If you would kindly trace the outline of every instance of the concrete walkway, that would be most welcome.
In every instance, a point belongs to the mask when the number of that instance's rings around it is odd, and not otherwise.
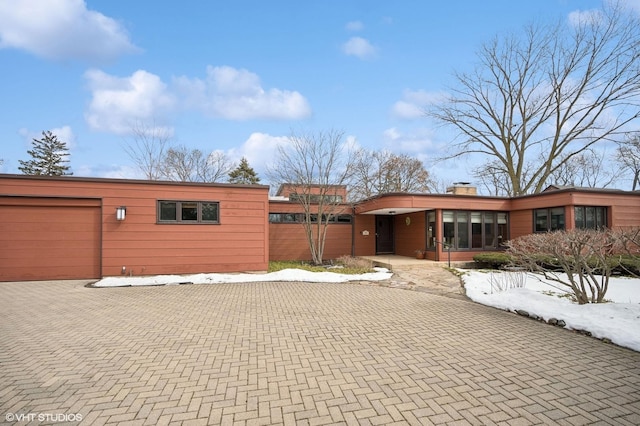
[[[583,424],[640,425],[640,353],[474,303],[417,291],[406,291],[375,285],[300,283],[257,283],[92,289],[84,287],[82,282],[45,282],[0,283],[0,412],[3,424],[102,424],[145,425],[170,424],[196,425],[219,424],[227,425],[442,424],[469,425],[579,425]]]
[[[369,260],[376,266],[384,267],[394,272],[394,277],[387,283],[382,283],[383,285],[436,294],[444,296],[467,300],[461,280],[448,268],[465,267],[469,265],[467,262],[452,263],[446,262],[438,262],[422,259],[416,259],[404,256],[390,255],[380,255],[376,256],[362,256],[362,258]]]

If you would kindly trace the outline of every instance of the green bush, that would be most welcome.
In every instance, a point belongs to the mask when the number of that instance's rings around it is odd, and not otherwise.
[[[503,252],[488,252],[486,253],[480,253],[473,256],[473,260],[477,263],[479,267],[483,268],[500,269],[504,268],[511,263],[511,257],[507,254]]]
[[[626,276],[640,276],[640,256],[623,255],[612,259],[612,274]]]

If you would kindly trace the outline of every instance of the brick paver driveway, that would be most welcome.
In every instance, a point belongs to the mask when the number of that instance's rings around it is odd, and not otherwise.
[[[32,420],[36,424],[81,419],[84,424],[432,424],[640,424],[640,353],[470,302],[412,291],[352,284],[269,283],[171,286],[138,288],[90,289],[77,282],[0,283],[0,405],[3,421]]]

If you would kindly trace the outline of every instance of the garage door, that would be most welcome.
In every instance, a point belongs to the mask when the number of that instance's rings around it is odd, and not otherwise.
[[[100,200],[83,200],[0,197],[0,281],[16,281],[62,279],[84,279],[100,277]]]

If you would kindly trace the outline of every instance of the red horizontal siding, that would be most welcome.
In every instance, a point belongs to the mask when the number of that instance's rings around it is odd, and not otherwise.
[[[292,224],[272,223],[269,227],[270,260],[297,260],[308,261],[312,258],[305,232],[302,224]],[[351,255],[352,228],[349,224],[337,224],[328,226],[323,256],[324,260],[336,259],[342,255]]]
[[[51,198],[62,197],[73,198],[85,203],[90,201],[102,206],[97,221],[102,226],[101,257],[101,269],[95,276],[120,275],[123,265],[128,273],[146,274],[252,271],[267,270],[269,249],[267,240],[268,224],[268,187],[259,185],[253,186],[217,184],[189,184],[165,182],[138,181],[80,178],[47,178],[19,176],[15,177],[2,176],[1,193],[20,197],[11,197],[16,204],[28,203],[31,197],[42,196]],[[220,224],[160,224],[157,220],[157,204],[158,200],[199,201],[212,201],[220,203]],[[58,225],[58,229],[65,231],[75,228],[75,218],[67,217]],[[116,221],[115,212],[118,206],[126,206],[126,220]],[[48,226],[46,221],[29,225],[39,233]],[[29,241],[28,233],[25,233],[25,241]]]

